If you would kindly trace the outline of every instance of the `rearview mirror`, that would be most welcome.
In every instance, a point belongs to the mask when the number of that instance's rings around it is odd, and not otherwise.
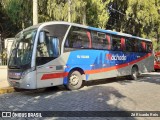
[[[44,43],[45,41],[45,33],[46,32],[42,31],[41,30],[39,39],[40,43]]]

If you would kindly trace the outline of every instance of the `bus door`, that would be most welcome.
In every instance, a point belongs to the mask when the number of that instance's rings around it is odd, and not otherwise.
[[[37,73],[37,88],[53,86],[51,85],[57,85],[56,80],[54,79],[57,74],[55,73],[59,73],[62,72],[63,69],[57,69],[57,66],[61,63],[55,63],[56,60],[55,59],[59,56],[60,52],[59,46],[59,42],[58,38],[54,37],[51,37],[47,35],[46,36],[44,32],[42,32],[39,39],[37,47],[37,52],[36,63],[37,69],[36,67]]]

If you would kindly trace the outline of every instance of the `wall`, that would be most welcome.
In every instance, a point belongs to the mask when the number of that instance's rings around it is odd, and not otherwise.
[[[7,66],[0,66],[0,81],[3,80],[7,80]]]

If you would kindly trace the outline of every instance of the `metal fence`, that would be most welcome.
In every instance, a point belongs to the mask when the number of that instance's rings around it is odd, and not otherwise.
[[[8,63],[7,59],[2,59],[1,57],[0,62],[0,66],[7,66],[7,61]]]

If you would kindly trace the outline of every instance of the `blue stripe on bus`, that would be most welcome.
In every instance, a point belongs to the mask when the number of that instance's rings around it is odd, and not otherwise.
[[[66,65],[68,66],[70,66],[65,69],[65,72],[69,72],[72,69],[76,67],[80,68],[85,71],[88,70],[93,70],[103,68],[113,67],[114,66],[123,64],[133,62],[131,61],[137,60],[137,59],[146,55],[148,54],[146,53],[141,53],[129,52],[131,53],[117,51],[113,51],[95,50],[76,50],[78,51],[74,51],[70,52],[70,54]]]
[[[103,29],[92,27],[88,27],[88,29],[100,32],[108,33],[111,34],[118,35],[118,32],[111,31],[107,30],[103,30]]]

